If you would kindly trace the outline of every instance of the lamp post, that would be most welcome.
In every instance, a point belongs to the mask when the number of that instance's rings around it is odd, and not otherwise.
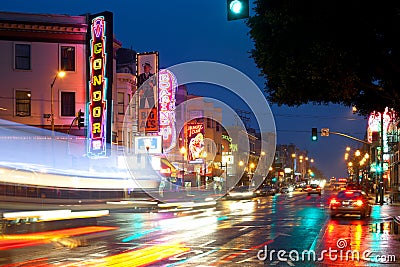
[[[184,163],[185,159],[185,155],[187,151],[185,147],[183,145],[180,149],[180,153],[182,154],[182,185],[184,185],[184,177],[185,167]]]
[[[146,167],[149,168],[151,167],[151,164],[149,154],[149,150],[151,145],[151,141],[150,138],[146,138],[144,141],[145,146],[147,154],[146,155]]]
[[[58,77],[62,78],[64,77],[66,73],[63,71],[59,71],[55,76],[51,84],[51,117],[51,130],[53,133],[54,135],[54,100],[53,87],[55,82],[57,78]]]
[[[358,185],[359,183],[359,168],[360,164],[357,164],[355,170],[355,174],[353,178],[355,178],[356,181],[355,181]],[[361,154],[360,150],[358,148],[355,152],[355,162],[359,162],[359,158]]]
[[[201,157],[203,158],[203,165],[204,177],[205,185],[207,185],[207,175],[206,177],[207,171],[207,164],[206,166],[207,162],[206,163],[207,156],[207,152],[204,150],[202,153]]]
[[[291,156],[292,158],[292,168],[293,166],[292,171],[292,175],[291,179],[293,182],[295,175],[295,164],[296,154],[294,153],[293,152]]]
[[[252,161],[252,164],[251,162],[249,166],[250,170],[250,176],[251,174],[250,179],[250,186],[253,186],[253,182],[254,172],[255,165]]]

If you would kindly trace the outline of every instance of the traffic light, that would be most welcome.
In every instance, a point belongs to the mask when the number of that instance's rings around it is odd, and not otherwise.
[[[311,137],[312,141],[317,141],[318,139],[318,137],[317,128],[312,128],[311,134],[313,135]]]
[[[228,21],[235,20],[243,19],[249,17],[249,0],[227,0],[227,13]]]
[[[78,112],[77,117],[78,124],[78,128],[81,129],[81,127],[84,127],[84,112],[81,111],[81,108]]]

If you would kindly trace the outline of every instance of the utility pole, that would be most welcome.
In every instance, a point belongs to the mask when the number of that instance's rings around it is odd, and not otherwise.
[[[384,130],[383,123],[383,111],[380,115],[380,129],[381,133],[380,138],[380,147],[381,145],[380,160],[381,170],[379,174],[379,178],[380,198],[380,204],[382,207],[383,203],[384,193],[383,172],[383,163],[384,157],[383,159],[384,151],[384,145],[383,128]]]

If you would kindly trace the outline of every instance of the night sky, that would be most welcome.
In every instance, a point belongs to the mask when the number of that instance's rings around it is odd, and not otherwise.
[[[0,5],[0,11],[16,12],[79,15],[109,11],[114,12],[114,32],[115,36],[125,48],[131,48],[138,52],[159,51],[159,68],[165,68],[179,63],[202,60],[223,63],[239,70],[248,76],[263,90],[265,81],[259,76],[259,72],[253,60],[248,56],[253,44],[248,34],[249,29],[243,21],[227,21],[226,8],[226,0],[178,1],[156,1],[152,0],[140,1],[53,1],[3,1]],[[334,176],[339,177],[346,177],[346,166],[344,160],[344,156],[346,145],[354,148],[361,147],[361,143],[339,136],[319,137],[317,142],[311,142],[311,127],[328,128],[332,131],[344,133],[363,139],[366,129],[366,119],[353,114],[350,107],[335,105],[322,106],[304,105],[297,108],[271,106],[277,130],[277,144],[295,143],[300,149],[309,151],[309,157],[314,158],[316,167],[320,169],[328,177]],[[225,102],[229,105],[243,109],[248,108],[233,96],[227,96],[221,88],[199,84],[188,85],[189,93],[216,98]]]

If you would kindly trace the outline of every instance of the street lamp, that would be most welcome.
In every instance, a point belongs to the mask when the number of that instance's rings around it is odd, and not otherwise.
[[[62,78],[67,74],[63,71],[59,71],[55,76],[51,84],[51,130],[54,134],[54,104],[53,87],[55,82],[57,78],[58,77]]]

